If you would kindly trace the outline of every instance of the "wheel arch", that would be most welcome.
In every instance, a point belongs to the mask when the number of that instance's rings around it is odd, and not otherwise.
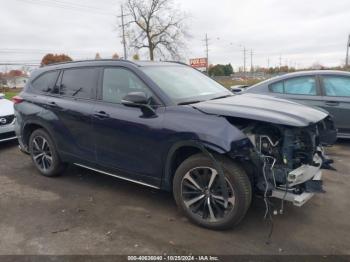
[[[228,153],[221,148],[216,146],[209,143],[199,141],[191,140],[189,141],[182,141],[175,144],[169,150],[165,160],[165,165],[162,177],[161,186],[162,190],[171,191],[172,189],[172,184],[174,175],[176,170],[181,163],[190,156],[198,153],[202,153],[206,154],[205,150],[215,153],[219,154],[223,154]]]
[[[56,147],[56,143],[54,139],[53,138],[52,133],[50,129],[46,124],[41,121],[29,120],[24,125],[22,131],[22,141],[24,145],[26,150],[30,149],[29,148],[29,140],[31,135],[34,131],[38,129],[42,129],[46,131],[52,140],[55,144]]]

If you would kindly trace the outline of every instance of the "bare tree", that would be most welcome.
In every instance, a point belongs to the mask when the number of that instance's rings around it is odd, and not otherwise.
[[[149,56],[150,60],[154,60],[156,53],[164,58],[170,55],[174,59],[179,59],[180,55],[180,50],[185,47],[184,40],[186,33],[184,21],[185,15],[176,8],[174,6],[172,0],[127,0],[126,5],[130,18],[129,24],[131,26],[129,34],[130,40],[130,46],[137,50],[147,48],[149,52]]]

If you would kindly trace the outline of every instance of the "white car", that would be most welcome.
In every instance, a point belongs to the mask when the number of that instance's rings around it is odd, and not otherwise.
[[[4,94],[0,93],[0,142],[2,142],[15,139],[17,138],[14,131],[15,125],[15,117],[14,113],[13,102],[10,101],[6,99]]]

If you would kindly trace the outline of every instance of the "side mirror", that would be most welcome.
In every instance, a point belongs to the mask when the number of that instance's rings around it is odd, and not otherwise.
[[[239,93],[243,91],[243,89],[241,88],[234,88],[236,87],[230,89],[232,93]]]
[[[142,107],[147,105],[148,103],[148,99],[145,93],[141,92],[132,92],[128,94],[122,99],[122,104],[126,106],[133,107]]]
[[[149,118],[156,117],[156,113],[155,111],[149,103],[149,100],[147,96],[144,92],[132,92],[128,94],[121,101],[123,105],[130,107],[136,107],[140,108],[143,113],[143,117]]]

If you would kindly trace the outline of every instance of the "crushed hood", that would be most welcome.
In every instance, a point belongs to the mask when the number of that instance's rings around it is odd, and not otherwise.
[[[203,112],[203,113],[236,117],[255,120],[284,125],[302,127],[315,123],[327,117],[328,114],[317,109],[286,100],[263,95],[243,93],[245,94],[236,95],[221,99],[205,101],[193,105],[193,107]]]

